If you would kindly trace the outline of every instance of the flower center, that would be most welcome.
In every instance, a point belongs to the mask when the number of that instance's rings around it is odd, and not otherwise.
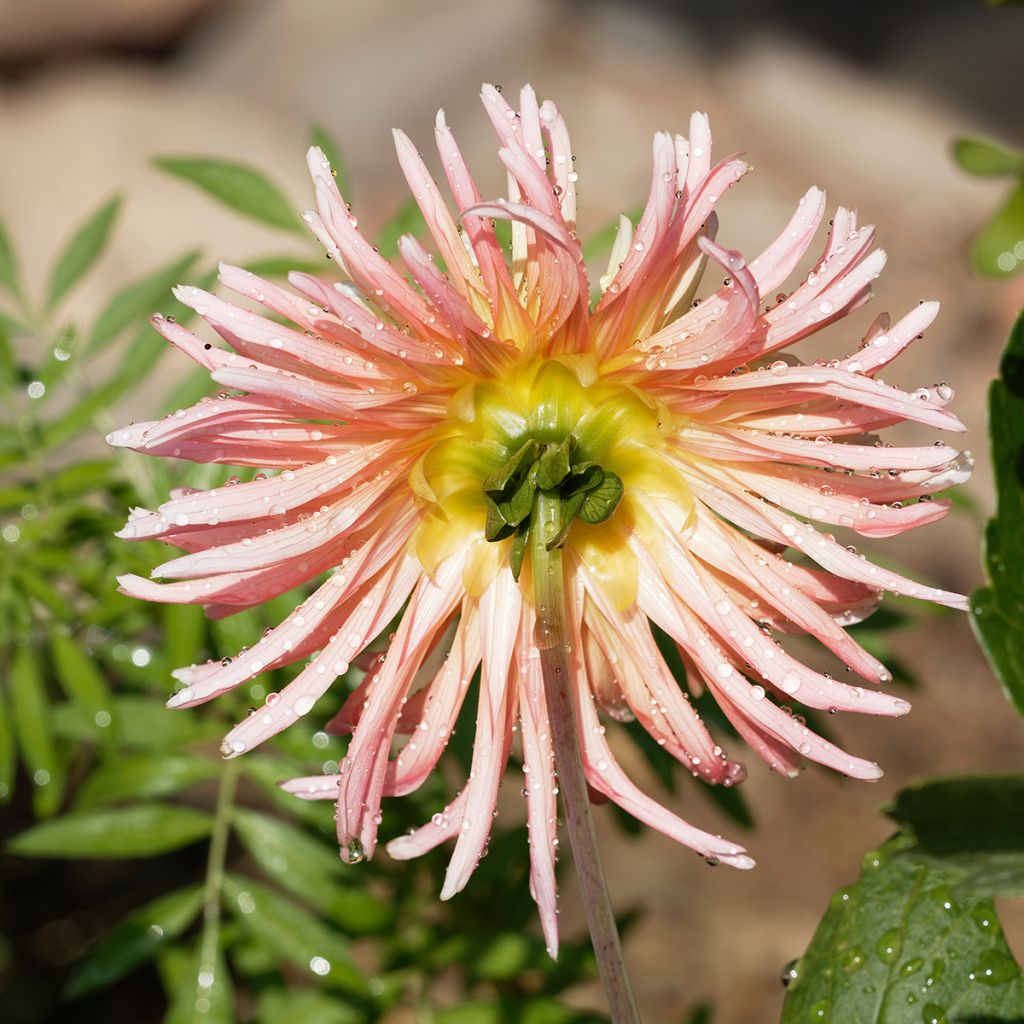
[[[557,490],[572,516],[565,523],[572,526],[554,541],[573,547],[609,546],[608,536],[598,541],[597,533],[631,518],[630,502],[652,490],[664,492],[667,473],[661,452],[676,423],[662,402],[621,381],[601,377],[592,356],[568,355],[548,359],[530,358],[514,366],[500,379],[478,379],[453,394],[444,424],[435,429],[430,444],[411,472],[410,487],[429,508],[416,536],[416,553],[428,572],[461,546],[478,541],[491,550],[479,552],[487,574],[502,560],[517,572],[525,549],[525,530],[535,489]]]

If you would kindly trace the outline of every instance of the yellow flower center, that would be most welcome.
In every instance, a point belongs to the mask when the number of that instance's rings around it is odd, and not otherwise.
[[[433,432],[430,444],[411,472],[410,487],[428,507],[415,539],[417,556],[429,573],[460,547],[472,546],[466,572],[466,587],[473,593],[482,592],[501,563],[508,563],[510,540],[488,543],[483,536],[487,512],[484,482],[500,470],[530,439],[542,446],[563,443],[571,434],[574,439],[573,462],[595,464],[621,478],[625,495],[610,520],[596,525],[575,521],[565,546],[615,589],[616,599],[625,606],[635,597],[636,569],[627,541],[645,496],[662,495],[686,506],[692,503],[685,481],[666,464],[663,454],[667,436],[676,429],[675,419],[663,403],[626,383],[601,377],[591,356],[571,355],[548,359],[532,358],[515,365],[501,379],[479,379],[464,386],[450,399],[447,420]]]

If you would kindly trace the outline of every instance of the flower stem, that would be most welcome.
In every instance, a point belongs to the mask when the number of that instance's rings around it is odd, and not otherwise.
[[[236,759],[223,762],[214,816],[214,821],[208,853],[204,892],[202,929],[199,948],[197,980],[197,1007],[203,999],[203,1005],[209,1005],[209,996],[220,961],[219,949],[220,943],[221,902],[226,854],[240,765]]]
[[[572,692],[573,681],[566,626],[564,576],[561,548],[547,549],[547,541],[558,535],[562,527],[562,509],[558,491],[536,491],[530,534],[532,576],[537,615],[536,642],[540,653],[546,700],[563,811],[590,933],[613,1024],[638,1024],[640,1020],[629,982],[597,844],[582,759]]]

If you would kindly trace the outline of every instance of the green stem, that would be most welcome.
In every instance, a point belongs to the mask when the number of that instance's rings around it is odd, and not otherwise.
[[[536,491],[530,534],[532,575],[537,615],[536,642],[539,650],[562,807],[590,933],[613,1024],[638,1024],[640,1020],[629,982],[596,839],[582,759],[571,688],[578,682],[573,679],[570,655],[571,648],[566,627],[564,574],[561,548],[547,549],[547,541],[558,536],[562,526],[562,509],[558,491]]]
[[[208,1000],[220,959],[219,953],[221,916],[221,901],[226,855],[239,772],[239,761],[234,759],[224,762],[220,779],[214,821],[208,853],[204,893],[202,933],[200,939],[197,979],[197,1006],[201,998]]]

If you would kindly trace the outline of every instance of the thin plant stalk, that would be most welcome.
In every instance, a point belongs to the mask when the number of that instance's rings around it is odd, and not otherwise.
[[[540,654],[562,808],[598,968],[614,1024],[639,1024],[640,1020],[626,970],[621,945],[598,848],[583,765],[572,695],[573,680],[565,610],[565,595],[562,550],[557,546],[548,551],[547,540],[558,535],[562,525],[561,502],[557,492],[537,491],[530,534],[532,574],[537,616],[536,641]]]

